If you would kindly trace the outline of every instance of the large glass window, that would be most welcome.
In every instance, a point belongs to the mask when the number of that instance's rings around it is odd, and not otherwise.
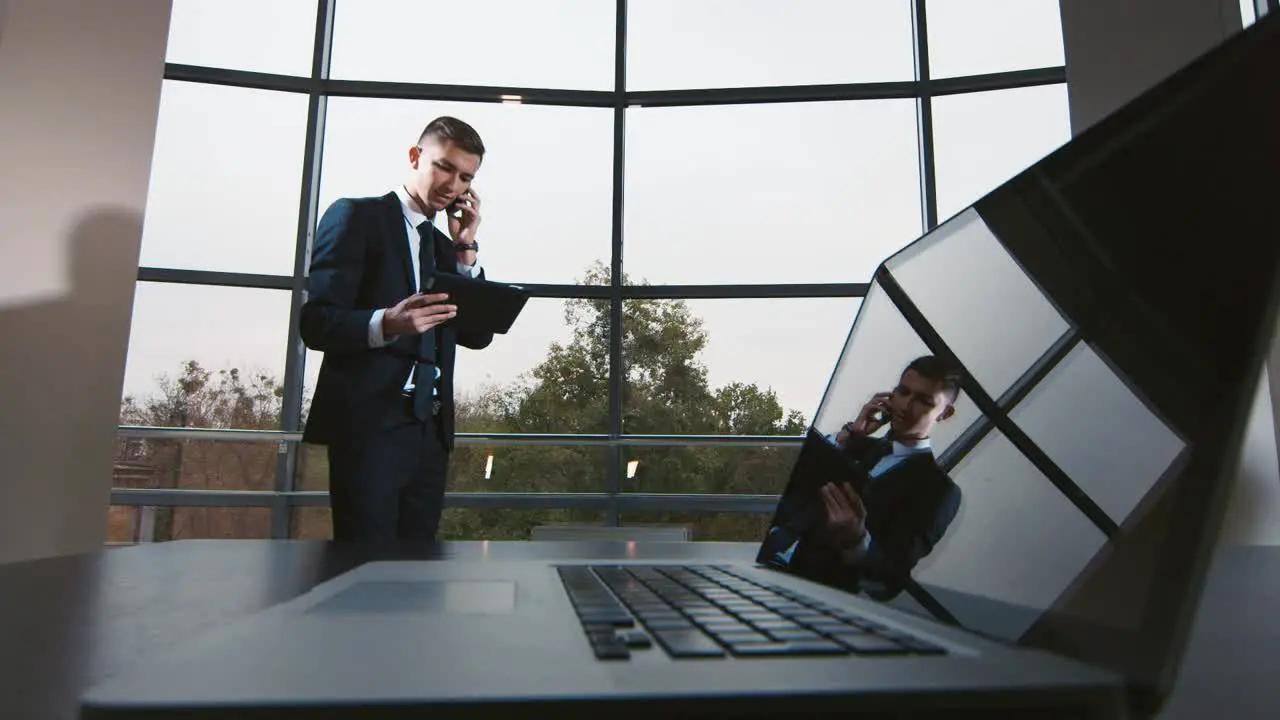
[[[834,430],[929,348],[876,283],[865,300],[846,293],[924,231],[924,197],[936,196],[940,219],[952,216],[1069,137],[1065,84],[1002,89],[1000,78],[984,78],[985,92],[932,96],[933,125],[921,127],[916,85],[919,48],[927,47],[933,79],[1061,66],[1063,57],[1056,1],[973,0],[929,3],[924,33],[908,0],[698,0],[633,0],[620,25],[617,3],[597,0],[282,0],[272,2],[176,0],[166,60],[205,68],[196,75],[170,66],[162,94],[140,264],[120,423],[154,428],[121,433],[113,487],[183,493],[262,492],[263,508],[113,507],[111,537],[121,543],[191,537],[329,537],[328,510],[313,503],[328,488],[325,448],[299,443],[282,419],[307,416],[324,355],[305,349],[298,375],[284,378],[306,283],[294,276],[304,204],[315,191],[321,216],[336,198],[382,196],[408,179],[408,151],[431,118],[451,114],[477,127],[488,149],[474,186],[482,198],[481,259],[487,278],[536,290],[516,325],[482,351],[459,349],[455,381],[460,439],[452,458],[449,490],[507,497],[447,511],[441,532],[448,539],[526,539],[548,524],[686,525],[695,539],[755,541],[768,518],[728,497],[730,512],[663,510],[644,494],[774,495],[782,490],[806,427]],[[887,263],[899,283],[990,394],[998,396],[1065,331],[1065,325],[976,217]],[[1056,421],[1039,418],[1065,388],[1093,387],[1109,399],[1081,411],[1131,418],[1162,459],[1177,446],[1096,361],[1074,354],[1014,410],[1017,422],[1070,474],[1092,474],[1101,487],[1079,481],[1117,520],[1153,484],[1157,461],[1105,471],[1068,453]],[[971,467],[992,453],[992,435],[965,459],[955,441],[982,416],[962,392],[955,416],[932,433],[935,453],[949,450],[980,494],[988,488]],[[526,493],[608,493],[614,476],[626,495],[531,508]],[[666,285],[728,285],[716,299],[635,297]],[[1017,310],[987,336],[964,333],[964,317],[1007,312]],[[258,432],[205,438],[154,430],[174,426]],[[317,22],[332,18],[331,58],[315,58]],[[628,435],[711,436],[653,446]],[[858,345],[833,371],[856,317]],[[591,435],[550,444],[527,434]],[[614,87],[619,51],[625,64],[625,88]],[[278,487],[290,513],[270,512]],[[620,417],[610,398],[622,372]],[[823,284],[843,285],[829,297],[811,296]],[[1142,475],[1142,483],[1119,483],[1114,473]],[[745,285],[769,286],[768,297],[755,297]],[[423,98],[484,97],[485,103]]]
[[[911,3],[901,0],[791,0],[785,3],[768,0],[701,0],[695,3],[678,0],[644,0],[628,4],[627,86],[631,90],[653,90],[869,82],[913,79]]]
[[[915,103],[908,100],[632,109],[627,116],[625,263],[629,276],[654,283],[757,283],[866,282],[879,262],[921,233]]]
[[[481,262],[489,279],[518,283],[579,283],[597,263],[609,268],[612,219],[612,114],[606,109],[475,103],[456,103],[337,97],[329,101],[320,196],[322,210],[339,197],[366,197],[386,194],[409,179],[408,152],[430,119],[450,114],[474,126],[484,141],[486,153],[473,185],[481,199],[482,222],[477,236],[482,246]]]
[[[1071,137],[1067,87],[1060,84],[937,97],[933,102],[933,122],[937,180],[938,218],[943,220],[957,213],[1064,143]]]
[[[496,86],[606,90],[613,89],[615,3],[596,0],[472,0],[461,2],[440,0],[340,0],[337,5],[331,71],[332,77],[345,79]]]
[[[631,300],[624,304],[624,431],[637,434],[801,435],[825,383],[825,369],[836,356],[857,309],[857,298],[676,300]]]
[[[308,100],[300,94],[192,83],[164,81],[150,179],[140,262],[142,266],[287,275],[293,274]]]
[[[288,291],[140,282],[136,288],[125,375],[122,420],[125,424],[247,429],[278,429],[290,300]]]
[[[927,4],[928,45],[931,77],[938,78],[1058,66],[1064,65],[1064,51],[1058,0],[942,0]]]
[[[266,73],[306,76],[311,74],[317,12],[317,0],[216,0],[175,0],[172,9],[166,61],[174,63]]]

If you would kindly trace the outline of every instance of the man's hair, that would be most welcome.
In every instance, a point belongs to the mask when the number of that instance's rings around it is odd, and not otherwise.
[[[441,141],[450,141],[462,150],[476,155],[483,158],[485,151],[484,145],[478,133],[472,126],[461,120],[448,116],[442,116],[433,120],[424,128],[418,140],[419,146],[429,137],[435,138]]]
[[[903,374],[911,370],[926,378],[942,384],[942,388],[948,398],[948,402],[954,404],[957,398],[963,377],[962,371],[956,366],[934,355],[927,355],[916,358],[904,369]]]

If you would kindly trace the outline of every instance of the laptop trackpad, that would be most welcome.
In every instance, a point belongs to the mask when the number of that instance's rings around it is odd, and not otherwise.
[[[516,583],[507,581],[455,581],[366,581],[356,583],[310,608],[307,612],[344,614],[349,613],[434,613],[457,614],[508,614],[514,611],[516,603]]]

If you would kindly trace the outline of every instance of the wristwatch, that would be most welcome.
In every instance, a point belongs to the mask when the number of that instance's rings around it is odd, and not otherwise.
[[[454,243],[455,252],[474,251],[478,251],[478,242],[473,242],[471,243]]]

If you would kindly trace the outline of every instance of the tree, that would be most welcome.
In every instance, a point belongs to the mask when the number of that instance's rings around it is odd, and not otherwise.
[[[799,435],[807,426],[800,412],[785,412],[773,390],[739,382],[712,389],[701,357],[709,337],[701,320],[680,300],[628,300],[623,307],[623,423],[626,434]],[[513,383],[487,386],[458,398],[457,419],[460,433],[601,434],[608,432],[610,312],[607,300],[579,299],[566,303],[565,322],[573,331],[567,343],[552,343],[542,361]],[[274,429],[279,427],[280,383],[260,372],[246,378],[237,369],[212,373],[189,361],[177,379],[161,378],[159,394],[145,399],[125,398],[121,422],[135,424]],[[636,475],[623,481],[625,492],[779,494],[796,455],[795,448],[668,446],[624,448],[624,462],[636,461]],[[451,462],[449,488],[456,492],[550,492],[599,493],[605,489],[610,448],[598,446],[532,444],[503,445],[459,445]],[[270,489],[275,446],[204,442],[197,462],[189,440],[177,456],[149,450],[161,477],[174,477],[174,487],[232,487],[225,469],[234,467],[242,489]],[[527,538],[536,524],[601,521],[601,511],[450,509],[442,521],[443,537]],[[661,512],[622,517],[623,523],[680,523],[694,526],[695,537],[710,539],[755,539],[761,536],[769,518],[739,514],[688,514]],[[299,489],[321,490],[326,488],[327,466],[323,451],[305,446],[299,457]],[[325,517],[307,513],[302,536],[328,534]],[[607,284],[609,269],[598,262],[587,270],[582,284]]]

